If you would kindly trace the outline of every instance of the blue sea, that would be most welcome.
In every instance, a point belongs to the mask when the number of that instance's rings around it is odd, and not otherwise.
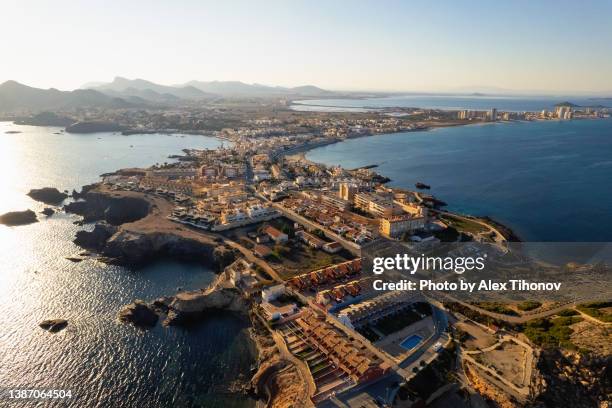
[[[376,171],[391,178],[390,185],[414,189],[416,181],[432,185],[431,193],[447,203],[450,210],[473,215],[488,215],[512,228],[522,240],[536,242],[612,242],[612,141],[612,119],[595,120],[549,121],[503,123],[449,127],[426,131],[391,134],[352,139],[312,150],[307,155],[307,159],[332,165],[339,164],[347,168],[378,164]]]
[[[488,95],[478,96],[456,95],[405,95],[401,96],[392,96],[377,98],[349,99],[327,99],[295,101],[291,108],[300,111],[320,111],[337,112],[348,111],[361,112],[373,109],[401,107],[453,110],[467,109],[472,110],[487,110],[494,108],[503,111],[517,112],[549,110],[554,109],[555,104],[568,101],[581,106],[612,106],[612,100],[572,96],[552,96],[548,97],[540,96],[527,97],[523,96],[492,96]]]
[[[142,407],[176,406],[187,407],[249,407],[254,403],[243,396],[228,391],[227,385],[238,379],[248,379],[255,352],[247,334],[247,322],[236,316],[214,313],[201,324],[189,329],[157,327],[149,331],[143,331],[117,321],[116,316],[120,308],[136,299],[151,300],[176,293],[178,288],[191,289],[206,287],[216,275],[202,263],[183,263],[170,260],[160,260],[139,270],[107,265],[90,260],[74,263],[64,259],[81,251],[72,241],[80,228],[72,223],[79,218],[59,212],[49,218],[39,215],[40,222],[22,227],[0,227],[0,383],[3,388],[41,388],[70,389],[73,397],[70,401],[13,401],[7,406]],[[25,195],[32,188],[51,186],[70,190],[98,180],[98,175],[125,167],[144,166],[166,161],[169,154],[180,154],[183,148],[212,148],[222,144],[218,139],[192,135],[123,135],[107,133],[82,135],[56,134],[60,129],[14,125],[0,121],[0,194],[0,214],[8,211],[31,209],[38,212],[45,207]],[[37,327],[40,321],[49,318],[66,318],[69,326],[59,333],[51,334]],[[5,134],[19,130],[20,134]]]

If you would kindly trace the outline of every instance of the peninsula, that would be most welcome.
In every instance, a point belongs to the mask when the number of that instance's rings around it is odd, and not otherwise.
[[[372,289],[372,277],[364,264],[372,251],[389,251],[401,244],[414,248],[442,248],[453,243],[482,243],[491,248],[497,262],[509,262],[523,269],[543,267],[510,250],[507,243],[517,239],[510,229],[492,220],[445,211],[441,202],[428,193],[385,186],[386,178],[367,166],[350,170],[307,161],[302,154],[310,148],[337,140],[334,136],[305,134],[291,135],[260,132],[257,125],[247,130],[225,130],[221,133],[232,144],[215,149],[187,149],[173,162],[142,168],[127,168],[103,175],[101,181],[73,194],[64,211],[80,215],[95,227],[78,232],[74,242],[93,253],[99,261],[136,267],[160,257],[197,260],[214,268],[219,275],[207,289],[169,293],[158,299],[135,300],[117,313],[120,320],[146,330],[160,323],[168,327],[195,323],[217,310],[234,313],[251,322],[251,337],[258,350],[258,369],[250,382],[240,385],[241,390],[273,407],[325,405],[334,399],[348,404],[374,393],[386,404],[437,398],[453,398],[443,391],[463,377],[476,397],[503,404],[507,401],[531,402],[591,386],[598,381],[592,374],[605,362],[609,353],[586,361],[568,339],[555,353],[544,353],[544,344],[531,325],[536,318],[554,321],[565,314],[580,315],[580,305],[542,301],[525,308],[520,302],[506,306],[496,303],[432,297],[422,293],[380,292]],[[582,370],[576,381],[566,385],[555,381],[561,371],[570,366]],[[476,352],[471,344],[482,341],[488,345]],[[505,330],[498,335],[491,331],[492,324]],[[568,327],[584,321],[573,318],[566,322]],[[391,396],[380,393],[380,389],[393,389]],[[520,380],[509,375],[521,369]]]

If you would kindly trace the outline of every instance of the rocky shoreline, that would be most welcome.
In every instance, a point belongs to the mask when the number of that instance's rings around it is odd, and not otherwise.
[[[66,212],[82,216],[85,223],[95,223],[93,229],[77,231],[74,242],[82,248],[98,253],[104,262],[131,267],[137,267],[163,257],[198,260],[219,270],[233,261],[235,256],[232,250],[209,237],[200,237],[166,220],[160,209],[161,203],[153,197],[142,194],[126,194],[104,191],[93,186],[89,186],[87,191],[76,194],[80,199],[63,206]],[[163,229],[163,222],[170,223]]]
[[[179,292],[172,296],[161,297],[149,303],[141,300],[136,300],[119,311],[118,316],[120,321],[142,328],[150,328],[155,326],[159,319],[164,326],[186,326],[197,323],[206,318],[209,313],[217,311],[227,311],[236,313],[243,316],[248,316],[251,303],[242,297],[238,290],[231,287],[225,279],[224,274],[218,276],[208,288],[198,290]]]
[[[262,402],[267,406],[274,407],[297,406],[311,406],[307,403],[309,399],[308,390],[310,389],[295,363],[283,357],[273,337],[254,311],[252,302],[245,298],[226,278],[226,274],[220,274],[207,288],[199,290],[180,292],[172,296],[162,297],[150,302],[136,300],[122,308],[118,313],[118,319],[127,324],[131,324],[144,331],[155,327],[160,320],[163,326],[188,326],[196,324],[216,312],[233,313],[250,321],[250,338],[255,347],[257,355],[257,370],[250,379],[240,378],[228,386],[233,393],[242,393]]]

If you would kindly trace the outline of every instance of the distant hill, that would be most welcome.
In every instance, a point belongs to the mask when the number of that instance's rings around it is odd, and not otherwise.
[[[61,91],[53,88],[49,89],[43,89],[31,87],[22,84],[15,81],[8,81],[0,84],[0,112],[11,112],[24,110],[37,111],[83,107],[123,108],[133,106],[135,101],[129,102],[124,99],[104,94],[95,90],[87,89],[80,89],[72,91]]]
[[[562,102],[555,104],[555,107],[571,107],[573,108],[581,106],[576,104],[575,104],[568,101],[563,101],[565,102]]]
[[[216,96],[189,85],[179,86],[165,86],[141,79],[136,79],[132,80],[121,77],[116,77],[112,82],[90,88],[114,96],[134,96],[153,101],[166,101],[182,99],[195,100],[209,99]]]
[[[160,93],[150,89],[146,89],[142,90],[131,87],[129,87],[122,91],[117,91],[108,89],[100,91],[107,95],[123,98],[129,101],[136,99],[163,104],[169,103],[170,104],[180,101],[182,99],[170,93]]]
[[[296,93],[300,95],[309,96],[322,96],[329,95],[333,94],[333,92],[322,89],[315,86],[309,85],[301,86],[289,88],[290,91]]]
[[[284,96],[322,96],[331,95],[335,93],[310,85],[302,86],[290,88],[291,87],[270,86],[258,84],[248,84],[238,81],[191,81],[185,84],[186,85],[195,87],[203,91],[226,97],[261,97]]]
[[[208,100],[220,97],[324,97],[340,95],[311,85],[292,87],[282,87],[257,84],[248,84],[237,81],[212,81],[208,82],[192,81],[182,85],[174,86],[161,85],[141,79],[132,80],[120,77],[116,77],[111,83],[90,83],[91,88],[83,88],[72,91],[61,91],[53,88],[49,89],[43,89],[27,86],[15,81],[8,81],[0,85],[0,112],[15,112],[25,110],[35,112],[83,107],[120,108],[137,107],[155,105],[172,105],[185,100]]]

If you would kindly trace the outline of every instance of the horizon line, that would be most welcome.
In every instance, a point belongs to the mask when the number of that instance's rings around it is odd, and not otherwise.
[[[118,78],[125,79],[129,81],[141,80],[153,83],[153,84],[177,88],[189,86],[188,82],[203,82],[207,83],[214,82],[223,83],[236,82],[251,86],[264,86],[272,88],[293,88],[305,86],[313,86],[328,91],[339,93],[375,93],[393,95],[405,94],[426,95],[452,95],[473,96],[469,94],[478,94],[484,96],[578,96],[589,96],[603,98],[612,97],[612,90],[599,91],[589,90],[537,90],[515,89],[483,85],[475,86],[457,86],[456,88],[433,90],[431,89],[427,90],[403,89],[395,90],[368,88],[344,88],[326,87],[310,83],[304,83],[301,85],[272,85],[260,82],[246,82],[238,79],[224,80],[211,79],[211,80],[191,79],[181,83],[168,84],[138,77],[131,79],[127,77],[116,75],[109,81],[89,81],[78,87],[70,88],[45,87],[30,85],[15,79],[8,79],[0,82],[0,86],[10,81],[25,86],[38,89],[47,90],[55,89],[60,91],[69,92],[84,89],[94,89],[101,85],[109,84]],[[95,86],[86,86],[89,84],[99,84]],[[608,94],[610,96],[602,96]]]

